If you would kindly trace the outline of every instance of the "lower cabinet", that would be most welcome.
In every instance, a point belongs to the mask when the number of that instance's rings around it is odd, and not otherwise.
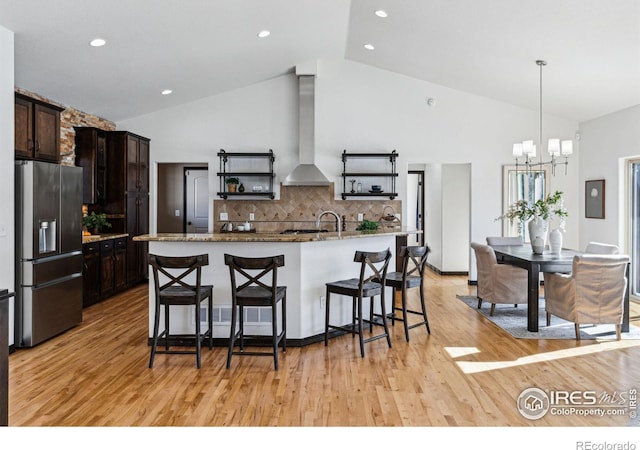
[[[84,261],[83,280],[83,306],[86,307],[105,299],[123,290],[127,287],[126,254],[127,237],[109,239],[92,243],[83,244]]]

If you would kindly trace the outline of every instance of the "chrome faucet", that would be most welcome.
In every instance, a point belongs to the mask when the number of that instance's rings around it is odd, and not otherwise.
[[[329,210],[325,211],[322,211],[318,216],[316,222],[316,229],[319,230],[320,228],[320,222],[322,217],[327,214],[330,214],[336,217],[336,231],[338,232],[338,236],[341,236],[341,220],[339,216],[336,212]]]

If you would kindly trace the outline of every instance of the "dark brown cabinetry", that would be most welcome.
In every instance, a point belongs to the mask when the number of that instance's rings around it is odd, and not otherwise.
[[[60,156],[60,112],[64,109],[31,98],[20,94],[15,94],[15,159],[32,159],[53,162],[59,162]]]
[[[147,279],[148,275],[147,260],[148,246],[147,242],[139,242],[133,241],[133,237],[149,233],[149,139],[124,131],[108,132],[107,139],[107,183],[108,187],[103,209],[109,218],[113,225],[112,231],[117,232],[128,233],[126,259],[127,284],[131,286]]]
[[[100,254],[99,252],[100,246],[98,242],[83,244],[83,307],[87,307],[100,301],[100,283],[101,279],[100,268]]]
[[[106,182],[106,162],[107,140],[107,131],[92,127],[74,127],[75,131],[75,153],[76,157],[75,162],[76,166],[83,167],[83,203],[88,204],[102,204],[105,199],[105,195],[107,187]]]
[[[83,281],[83,306],[87,307],[126,289],[127,285],[126,256],[127,238],[121,237],[83,245],[84,260]]]

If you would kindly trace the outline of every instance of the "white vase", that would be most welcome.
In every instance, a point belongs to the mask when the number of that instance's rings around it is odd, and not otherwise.
[[[561,231],[556,228],[549,233],[549,244],[551,253],[558,256],[561,252],[563,241],[563,235]]]
[[[533,254],[543,254],[545,246],[548,229],[548,222],[540,217],[535,217],[529,221],[528,226],[529,235],[530,241],[532,248]]]

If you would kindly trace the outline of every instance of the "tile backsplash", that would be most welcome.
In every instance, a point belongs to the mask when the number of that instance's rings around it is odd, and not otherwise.
[[[358,214],[363,214],[366,220],[379,221],[383,215],[394,214],[400,214],[402,210],[402,200],[392,200],[379,197],[362,200],[335,200],[334,183],[329,186],[280,186],[280,199],[272,200],[231,200],[215,199],[214,204],[214,231],[219,231],[224,223],[229,222],[240,224],[249,219],[251,213],[255,214],[252,226],[259,232],[279,232],[289,229],[306,229],[315,228],[315,222],[319,213],[326,210],[331,210],[337,213],[344,221],[343,230],[352,231],[358,226]],[[332,216],[326,215],[322,220],[322,227],[333,231],[335,222]],[[391,222],[381,221],[382,225],[400,227],[401,220]],[[219,221],[220,213],[228,213],[229,221]]]

